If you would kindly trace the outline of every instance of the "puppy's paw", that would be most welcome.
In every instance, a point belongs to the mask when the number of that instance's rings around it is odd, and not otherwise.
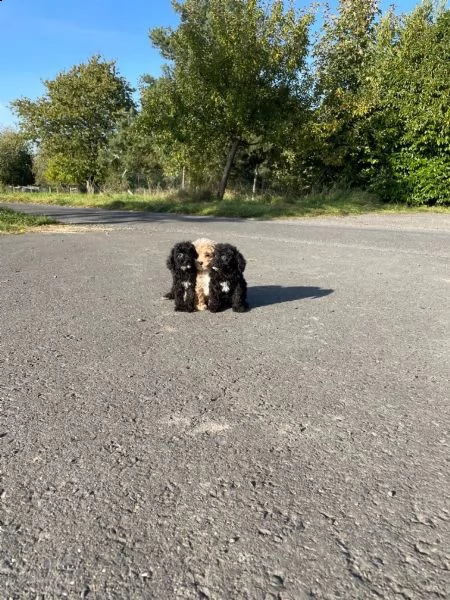
[[[232,309],[234,312],[238,312],[243,313],[241,312],[246,312],[249,308],[248,304],[243,304],[245,305],[241,305],[233,306]]]
[[[174,310],[178,312],[189,312],[189,307],[184,304],[179,304],[174,306]]]

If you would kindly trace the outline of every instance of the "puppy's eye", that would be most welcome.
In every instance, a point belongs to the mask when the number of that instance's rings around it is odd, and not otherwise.
[[[210,258],[211,256],[211,254],[207,253],[205,254],[205,258]]]
[[[178,259],[182,259],[184,256],[184,254],[182,253],[178,253],[177,256]]]

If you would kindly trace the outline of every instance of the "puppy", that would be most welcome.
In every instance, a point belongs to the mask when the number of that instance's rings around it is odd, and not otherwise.
[[[175,311],[182,311],[193,312],[195,308],[196,266],[197,253],[194,246],[191,242],[178,242],[172,249],[166,263],[168,268],[172,273],[173,281],[171,290],[164,297],[175,300]]]
[[[216,243],[210,239],[204,238],[199,238],[193,242],[195,248],[198,256],[196,261],[197,273],[196,286],[195,290],[196,298],[196,306],[197,310],[201,311],[206,309],[208,305],[208,301],[210,285],[210,278],[211,262],[213,258],[214,250]]]
[[[211,312],[216,312],[230,306],[234,312],[245,312],[249,307],[247,300],[247,284],[243,275],[246,265],[245,259],[234,245],[223,243],[218,243],[215,247],[211,268],[210,283],[210,289],[208,307]]]

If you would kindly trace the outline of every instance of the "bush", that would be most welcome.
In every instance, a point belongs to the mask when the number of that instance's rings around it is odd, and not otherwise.
[[[442,157],[433,157],[428,159],[420,158],[414,159],[410,161],[410,166],[405,176],[406,184],[406,188],[409,192],[405,202],[411,205],[450,205],[450,159]]]
[[[11,129],[4,129],[0,134],[0,184],[7,185],[19,186],[32,184],[34,180],[32,170],[32,157],[28,145],[22,136],[18,133]]]

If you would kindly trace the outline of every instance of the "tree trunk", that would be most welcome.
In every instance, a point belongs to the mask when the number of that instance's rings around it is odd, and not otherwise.
[[[96,190],[96,187],[94,182],[92,178],[89,178],[86,182],[86,190],[87,194],[94,194]]]
[[[258,166],[256,166],[254,172],[254,176],[252,192],[252,198],[253,200],[256,194],[257,185],[258,171]]]
[[[236,153],[240,144],[241,143],[239,139],[235,139],[232,144],[229,151],[226,164],[223,173],[222,178],[219,185],[218,192],[218,199],[221,200],[223,199],[227,184],[230,171],[233,164]]]

